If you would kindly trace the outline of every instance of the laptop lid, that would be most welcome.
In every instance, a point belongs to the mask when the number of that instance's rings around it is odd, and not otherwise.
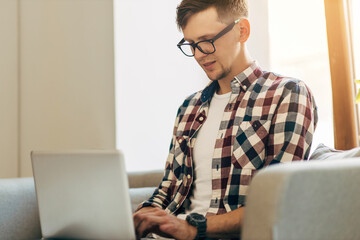
[[[51,151],[35,151],[31,153],[32,164],[39,210],[40,219],[42,234],[44,238],[113,239],[135,239],[135,233],[133,222],[126,170],[125,169],[123,156],[120,151],[102,151],[93,150],[89,151]]]

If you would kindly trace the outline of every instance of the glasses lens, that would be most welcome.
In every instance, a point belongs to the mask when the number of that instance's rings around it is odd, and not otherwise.
[[[192,46],[188,44],[182,44],[184,45],[180,45],[180,48],[185,55],[189,56],[193,56],[194,54],[194,52]]]
[[[198,42],[198,47],[202,52],[206,54],[210,54],[216,51],[215,50],[213,43],[212,43],[208,41]]]

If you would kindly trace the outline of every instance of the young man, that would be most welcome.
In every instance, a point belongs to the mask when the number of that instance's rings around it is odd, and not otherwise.
[[[169,156],[166,163],[165,175],[160,185],[151,198],[142,204],[134,215],[134,220],[137,233],[140,238],[151,232],[162,236],[180,239],[228,238],[239,238],[242,224],[245,202],[245,198],[250,181],[256,171],[271,164],[296,160],[307,159],[317,120],[316,106],[310,91],[304,83],[298,80],[263,71],[251,58],[246,47],[246,42],[250,33],[250,25],[247,19],[248,11],[246,0],[183,0],[177,10],[177,22],[184,35],[178,46],[183,53],[189,57],[193,56],[206,73],[211,81],[206,88],[188,97],[178,111]]]

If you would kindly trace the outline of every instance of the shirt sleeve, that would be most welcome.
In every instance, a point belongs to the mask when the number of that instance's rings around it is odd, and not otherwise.
[[[267,146],[267,153],[264,166],[282,162],[289,162],[295,160],[303,160],[308,158],[313,137],[317,122],[317,111],[314,99],[310,90],[302,81],[296,80],[287,80],[282,87],[282,93],[275,113],[272,119]]]
[[[176,134],[178,126],[184,111],[189,100],[185,100],[184,104],[178,109],[178,111],[174,126],[173,134],[170,146],[169,152],[165,166],[165,170],[163,178],[157,189],[156,189],[151,197],[147,200],[140,204],[136,210],[137,211],[144,207],[152,206],[153,207],[158,207],[164,209],[168,206],[171,201],[172,194],[177,181],[177,179],[174,173],[174,167],[173,163],[174,159],[175,149]]]

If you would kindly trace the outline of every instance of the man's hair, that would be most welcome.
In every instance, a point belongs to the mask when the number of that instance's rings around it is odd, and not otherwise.
[[[186,27],[189,18],[195,14],[214,6],[218,13],[219,21],[228,24],[233,21],[237,20],[239,18],[243,17],[248,18],[248,5],[247,0],[182,0],[182,1],[177,8],[177,25],[180,30]]]

